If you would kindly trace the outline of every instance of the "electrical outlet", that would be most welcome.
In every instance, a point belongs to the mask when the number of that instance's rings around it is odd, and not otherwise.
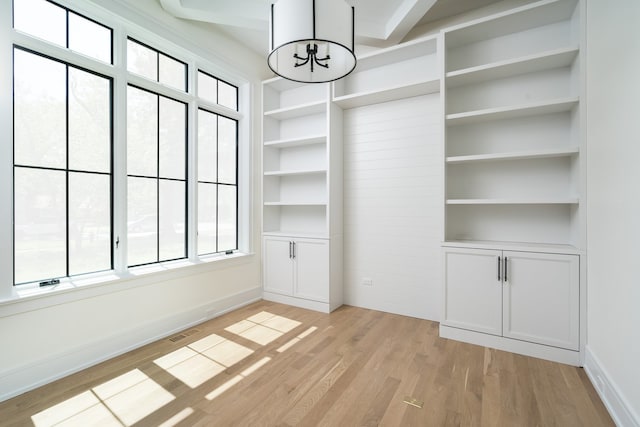
[[[373,282],[371,278],[363,278],[362,281],[362,285],[365,286],[373,286]]]

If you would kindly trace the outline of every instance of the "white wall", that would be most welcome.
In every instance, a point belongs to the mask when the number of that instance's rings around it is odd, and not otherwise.
[[[440,125],[441,109],[439,93],[352,109],[344,111],[344,282],[346,304],[439,321],[440,291],[440,245],[441,241],[443,168]],[[373,286],[362,286],[363,277],[372,279]]]
[[[117,282],[35,298],[0,303],[0,401],[107,358],[217,315],[229,309],[261,297],[261,259],[259,235],[260,225],[259,208],[246,211],[251,232],[247,239],[249,248],[256,254],[222,261],[185,267],[179,270],[150,274]],[[251,134],[250,143],[253,156],[246,172],[247,185],[254,189],[248,198],[251,206],[260,206],[260,175],[252,173],[260,166],[260,80],[267,75],[264,59],[207,26],[176,19],[164,13],[157,0],[138,0],[134,2],[106,0],[96,0],[95,3],[160,36],[177,46],[191,50],[212,63],[221,65],[220,71],[239,73],[253,88],[253,117],[246,131]],[[68,0],[66,4],[83,8],[89,4],[84,0]],[[10,146],[10,138],[0,137],[1,145]],[[0,28],[3,44],[9,45],[4,37],[7,28]],[[10,2],[2,1],[3,15]],[[10,20],[0,19],[2,26],[10,25]],[[8,240],[2,240],[1,244],[3,252]],[[3,176],[10,172],[2,169]]]
[[[600,374],[602,379],[594,381],[611,406],[627,406],[629,412],[618,420],[632,426],[629,420],[635,417],[635,425],[640,425],[640,272],[638,265],[640,260],[640,30],[640,2],[636,0],[589,0],[587,4],[587,108],[588,180],[587,184],[588,260],[588,340],[587,369]]]

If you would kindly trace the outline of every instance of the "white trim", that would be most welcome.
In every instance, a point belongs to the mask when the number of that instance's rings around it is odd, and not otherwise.
[[[580,352],[528,342],[482,333],[446,326],[441,324],[439,330],[440,337],[461,341],[477,345],[529,356],[575,366],[580,366]]]
[[[590,346],[586,346],[584,369],[587,375],[604,404],[616,425],[620,427],[640,427],[640,416],[634,412],[632,407],[610,376],[597,357],[592,351]]]
[[[288,296],[275,293],[271,292],[263,292],[263,299],[265,300],[298,307],[311,310],[327,313],[331,312],[329,303],[325,303],[306,299]]]
[[[96,275],[90,275],[68,279],[61,279],[61,284],[51,288],[26,288],[22,296],[18,295],[19,290],[13,289],[13,295],[4,301],[0,299],[0,319],[18,314],[85,299],[156,284],[165,281],[184,278],[190,276],[247,264],[253,261],[253,254],[236,253],[230,256],[220,255],[215,255],[208,258],[203,257],[200,261],[194,262],[183,260],[167,263],[161,263],[130,269],[128,273],[120,274],[112,272]]]
[[[39,361],[26,364],[0,373],[0,402],[95,365],[102,362],[206,321],[231,311],[260,300],[262,292],[261,287],[255,287],[249,290],[232,295],[157,321],[153,321],[141,326],[135,327],[127,331],[120,331],[109,337],[68,349],[58,354],[48,355]]]

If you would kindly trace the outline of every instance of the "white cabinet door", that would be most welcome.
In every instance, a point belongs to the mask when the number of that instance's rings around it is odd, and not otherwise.
[[[564,255],[503,251],[506,267],[503,300],[504,317],[503,322],[503,335],[506,337],[574,350],[579,350],[579,257],[574,255]]]
[[[264,273],[264,289],[267,291],[292,296],[294,287],[293,284],[294,277],[293,270],[292,245],[293,239],[273,237],[264,237],[264,248],[263,253],[264,259],[263,263]]]
[[[323,302],[329,302],[329,271],[330,267],[329,262],[329,241],[321,239],[295,239],[294,246],[295,289],[294,295],[298,297]]]
[[[499,266],[501,251],[490,250],[445,248],[444,250],[445,308],[442,324],[449,326],[497,335],[502,335],[502,285]]]

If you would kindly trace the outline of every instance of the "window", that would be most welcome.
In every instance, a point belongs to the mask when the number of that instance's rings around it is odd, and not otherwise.
[[[198,255],[238,249],[237,235],[237,121],[200,109],[198,113]]]
[[[132,266],[182,258],[186,258],[187,214],[187,179],[186,157],[187,137],[186,132],[187,106],[183,103],[129,85],[127,95],[127,138],[128,198],[128,264]]]
[[[103,62],[112,63],[112,29],[46,0],[20,0],[14,2],[14,27],[18,30],[47,41],[72,50]]]
[[[187,68],[186,64],[132,39],[127,39],[127,69],[131,72],[182,91],[187,91]]]
[[[139,266],[225,253],[239,249],[238,213],[241,188],[238,181],[239,126],[243,122],[238,103],[238,87],[198,68],[207,68],[208,61],[152,35],[143,42],[127,34],[130,24],[119,18],[109,19],[108,12],[87,4],[85,10],[94,10],[103,20],[124,30],[116,33],[106,25],[64,6],[67,0],[13,0],[12,48],[5,64],[13,58],[13,78],[0,80],[0,88],[13,92],[13,100],[0,97],[2,111],[13,109],[13,141],[5,141],[0,133],[0,147],[7,147],[0,159],[0,168],[13,176],[13,183],[0,182],[0,196],[13,197],[13,211],[0,211],[0,232],[13,232],[14,246],[8,265],[13,264],[13,284],[38,287],[38,282],[71,277],[90,273],[111,272],[90,276],[91,282]],[[123,64],[113,62],[113,45],[127,45]],[[0,279],[10,272],[11,268],[1,268]],[[162,51],[164,45],[172,46],[170,53]]]
[[[198,96],[208,102],[214,103],[238,111],[238,91],[236,87],[214,77],[206,72],[199,70],[198,73]]]
[[[111,103],[112,83],[109,78],[30,52],[16,48],[14,54],[14,256],[15,284],[111,269],[113,264],[111,246],[112,230]]]

